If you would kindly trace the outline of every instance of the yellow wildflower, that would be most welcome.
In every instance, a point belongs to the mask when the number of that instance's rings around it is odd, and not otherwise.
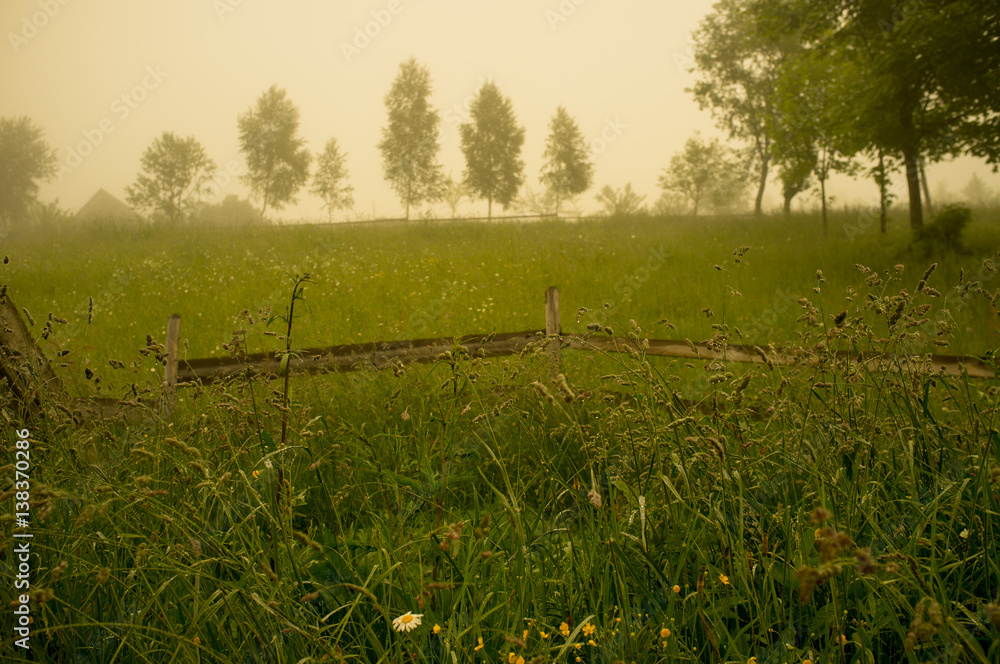
[[[585,636],[591,636],[596,631],[596,627],[591,623],[587,623],[582,629]]]
[[[441,629],[440,625],[436,624],[435,624],[432,629],[433,633],[436,634],[440,634],[441,630]]]
[[[545,632],[540,630],[540,635],[542,639],[547,639],[549,635],[549,634]]]
[[[566,622],[562,622],[559,627],[559,631],[565,636],[568,637],[570,633],[569,625]]]
[[[681,590],[680,586],[678,585],[674,585],[673,587],[673,591],[675,594],[679,594]]]
[[[748,660],[747,664],[757,664],[757,659],[754,655],[754,657],[752,657]]]
[[[478,651],[482,649],[484,646],[483,639],[482,637],[478,637],[478,644],[474,649],[474,651]]]
[[[670,636],[671,633],[669,628],[664,628],[660,630],[660,637],[664,639]]]
[[[719,577],[720,582],[721,582],[725,585],[729,585],[729,578],[724,574],[720,574]]]

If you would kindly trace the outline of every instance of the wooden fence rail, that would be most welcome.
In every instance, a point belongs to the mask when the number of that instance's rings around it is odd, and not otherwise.
[[[640,343],[633,339],[598,335],[589,336],[563,335],[560,325],[558,288],[551,287],[545,293],[545,329],[458,337],[376,342],[297,350],[288,361],[288,370],[295,372],[342,372],[437,361],[440,356],[458,345],[471,355],[490,357],[517,355],[534,342],[548,354],[549,375],[553,377],[561,371],[561,353],[564,348],[608,353],[641,352],[646,355],[695,360],[722,360],[734,362],[786,365],[815,365],[821,360],[815,352],[777,348],[759,352],[755,346],[731,344],[719,351],[686,341],[645,339]],[[37,409],[46,395],[61,392],[61,383],[24,322],[8,292],[0,303],[0,380],[4,379],[18,400],[29,410]],[[181,320],[175,313],[167,322],[164,410],[169,413],[177,386],[208,383],[247,372],[274,375],[281,373],[281,356],[276,353],[260,353],[238,358],[179,359]],[[996,378],[992,368],[977,357],[941,355],[896,355],[881,353],[837,351],[836,357],[864,365],[871,371],[942,371],[946,374],[988,379]]]
[[[744,363],[768,363],[782,365],[810,365],[818,363],[819,354],[810,352],[794,352],[781,348],[759,354],[753,345],[730,344],[722,351],[713,350],[703,343],[689,345],[686,341],[647,339],[648,347],[642,350],[645,355],[704,360],[722,360]],[[979,358],[968,356],[927,355],[903,356],[885,353],[852,352],[841,350],[835,353],[838,358],[865,364],[871,371],[893,371],[899,369],[921,373],[928,373],[941,370],[948,375],[962,375],[964,368],[972,378],[995,378],[993,370]],[[621,353],[641,350],[636,340],[618,337],[594,337],[588,338],[572,337],[569,342],[569,347],[574,349]]]
[[[602,336],[563,336],[560,325],[558,288],[550,287],[545,294],[545,330],[465,336],[456,339],[441,338],[378,342],[305,349],[296,352],[288,363],[288,370],[303,372],[343,372],[435,361],[455,344],[463,347],[471,355],[492,357],[518,354],[533,342],[544,342],[549,358],[549,374],[554,376],[561,371],[561,348],[615,353],[641,351],[647,355],[697,360],[722,360],[745,363],[768,363],[782,365],[809,365],[819,362],[816,353],[775,349],[760,353],[751,345],[730,344],[720,351],[712,350],[705,343],[695,344],[685,341],[647,339],[643,349],[632,339]],[[178,360],[176,351],[180,336],[180,317],[175,314],[169,320],[166,346],[168,359],[164,377],[170,393],[176,385],[205,384],[246,372],[276,375],[280,373],[281,356],[276,353],[260,353],[238,358],[213,358]],[[838,350],[837,357],[855,362],[864,362],[870,370],[883,371],[902,369],[923,372],[943,370],[946,374],[959,375],[964,371],[973,378],[995,378],[992,368],[976,357],[926,355],[909,357],[878,353],[853,353]]]
[[[347,372],[370,368],[382,369],[401,364],[428,363],[436,361],[441,354],[451,350],[455,342],[472,354],[481,352],[483,357],[490,357],[519,354],[531,341],[537,342],[544,337],[544,330],[497,334],[466,336],[456,339],[440,338],[366,343],[296,350],[288,363],[288,369],[293,372]],[[244,373],[278,375],[280,371],[281,357],[275,353],[258,353],[239,358],[209,358],[177,361],[176,374],[176,385],[199,383],[205,384]]]

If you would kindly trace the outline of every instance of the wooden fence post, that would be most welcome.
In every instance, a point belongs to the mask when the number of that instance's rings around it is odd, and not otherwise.
[[[4,284],[4,293],[0,300],[0,376],[7,379],[11,391],[22,408],[29,412],[36,412],[40,405],[50,396],[56,396],[62,392],[62,384],[54,372],[49,362],[31,333]]]
[[[166,338],[166,353],[165,380],[166,386],[164,404],[165,415],[170,416],[175,399],[178,371],[178,364],[181,318],[180,314],[172,314],[168,319]]]
[[[545,300],[546,310],[546,336],[552,337],[561,335],[561,330],[559,306],[559,293],[557,287],[549,287],[546,292]],[[549,345],[549,368],[550,378],[554,379],[561,371],[561,338],[554,338]]]

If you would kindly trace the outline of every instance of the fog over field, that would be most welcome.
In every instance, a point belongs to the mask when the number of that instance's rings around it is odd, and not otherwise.
[[[28,116],[36,123],[66,169],[40,190],[40,197],[76,211],[101,187],[121,199],[139,171],[142,152],[165,131],[196,138],[223,172],[244,163],[239,151],[237,121],[272,84],[284,88],[301,113],[300,133],[314,154],[333,136],[346,154],[357,213],[380,217],[401,215],[403,208],[383,178],[378,143],[387,118],[383,101],[402,62],[412,56],[430,71],[433,89],[429,102],[440,112],[441,164],[458,179],[464,167],[457,125],[468,120],[467,106],[485,79],[496,81],[526,131],[523,153],[526,184],[536,190],[550,118],[560,104],[575,118],[594,158],[594,186],[578,200],[584,213],[599,209],[593,195],[606,184],[619,188],[629,182],[651,204],[659,196],[658,176],[694,132],[726,138],[685,89],[694,84],[691,35],[713,4],[707,0],[680,2],[573,0],[516,0],[500,3],[399,0],[269,3],[258,0],[180,0],[168,3],[138,3],[125,0],[6,0],[0,9],[4,48],[0,50],[0,117]],[[1000,181],[979,159],[963,158],[927,167],[932,192],[961,190],[975,171],[996,191]],[[847,202],[877,205],[877,192],[871,182],[834,174],[828,188],[837,205]],[[319,199],[305,191],[276,217],[287,220],[325,218]],[[780,186],[773,173],[764,209],[780,207]],[[235,178],[219,193],[247,196],[248,189]],[[464,213],[485,213],[485,203],[464,204]],[[893,183],[900,200],[905,200],[905,180],[898,176]],[[800,196],[795,206],[815,207],[816,197]]]
[[[1000,664],[1000,179],[990,165],[1000,164],[1000,2],[987,0],[0,0],[0,536],[0,662],[51,664]]]

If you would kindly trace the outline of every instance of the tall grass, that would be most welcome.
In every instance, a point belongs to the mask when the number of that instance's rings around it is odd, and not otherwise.
[[[598,289],[646,265],[648,248],[613,238],[660,232],[650,221],[585,227],[485,228],[482,248],[471,231],[452,226],[404,227],[381,243],[405,242],[411,252],[391,265],[372,240],[373,266],[398,271],[393,282],[346,281],[372,298],[379,284],[400,286],[407,262],[448,255],[472,272],[477,258],[529,262],[536,243],[515,244],[523,255],[496,256],[499,237],[520,233],[575,256],[589,245],[595,256],[567,276],[563,328],[585,334],[588,321],[622,330],[638,341],[672,334],[651,322],[666,317],[682,336],[739,342],[747,303],[785,278],[797,297],[771,309],[767,324],[819,364],[797,367],[669,362],[642,355],[566,354],[566,376],[549,381],[543,343],[509,360],[469,357],[456,348],[432,365],[293,379],[288,388],[251,376],[183,391],[171,420],[141,414],[159,392],[156,342],[114,341],[134,404],[121,416],[95,421],[75,402],[53,403],[33,428],[33,659],[48,662],[542,662],[1000,662],[1000,522],[1000,444],[997,382],[916,372],[914,362],[885,367],[849,363],[837,349],[911,352],[989,338],[985,318],[961,318],[996,304],[996,285],[972,271],[994,274],[968,257],[947,258],[935,269],[891,266],[904,259],[878,244],[830,250],[855,256],[845,268],[826,256],[799,275],[803,253],[823,257],[823,247],[740,250],[742,221],[732,221],[720,240],[695,227],[668,232],[702,239],[701,255],[680,242],[656,273],[667,281],[676,264],[690,267],[681,289],[665,288],[651,277],[607,310]],[[220,316],[206,285],[194,285],[205,314],[229,325],[213,339],[233,354],[287,345],[246,302],[262,291],[242,280]],[[275,262],[290,274],[310,272],[314,279],[295,308],[295,348],[321,335],[331,301],[322,272],[299,253],[296,261]],[[85,343],[51,334],[76,373],[86,356],[94,367],[109,320],[96,317]],[[428,334],[466,332],[483,317],[472,311],[461,318],[427,321]],[[528,275],[532,323],[550,273]],[[407,612],[422,614],[422,625],[406,633],[394,631],[391,620]],[[517,302],[516,272],[507,269],[495,297]],[[760,237],[775,241],[799,222],[773,221]],[[9,402],[0,412],[11,431],[23,421]],[[13,653],[9,610],[3,613],[4,651]],[[369,321],[397,315],[390,296]],[[4,551],[11,551],[11,517],[3,516]],[[289,303],[275,299],[267,315],[288,312]],[[783,268],[754,255],[788,256]],[[283,275],[274,282],[288,296],[293,284]],[[135,255],[127,240],[120,250],[125,263]],[[223,270],[220,259],[191,271]],[[13,588],[11,567],[5,565],[3,588]],[[10,290],[23,303],[26,280]],[[864,251],[884,261],[868,269]],[[447,255],[441,233],[455,238]]]

